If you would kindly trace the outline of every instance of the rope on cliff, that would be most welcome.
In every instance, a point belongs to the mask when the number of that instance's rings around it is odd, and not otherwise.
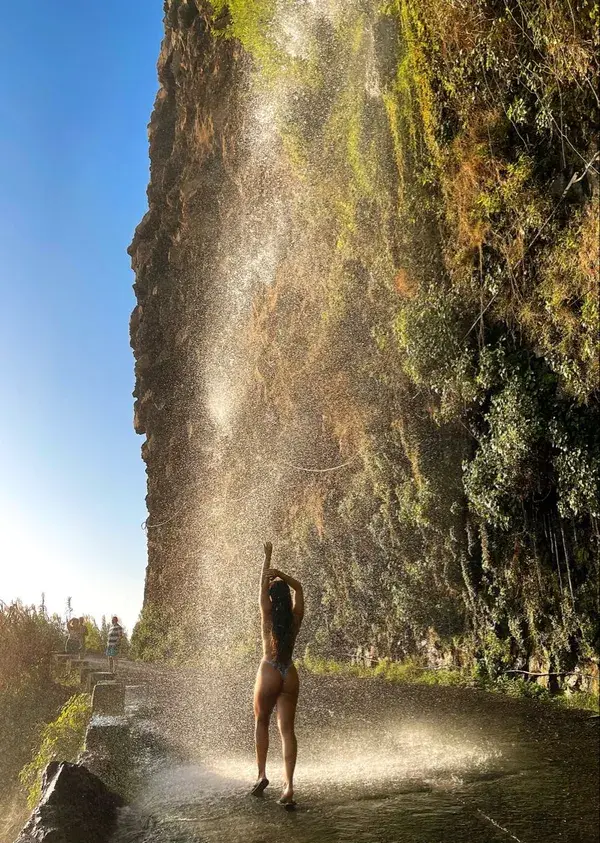
[[[287,467],[299,471],[310,473],[327,473],[336,471],[347,467],[353,463],[360,455],[357,451],[351,459],[341,464],[325,468],[308,468],[284,461],[279,462],[271,461],[271,464],[280,467]]]
[[[141,525],[141,529],[145,531],[149,529],[157,528],[165,525],[172,521],[176,518],[181,514],[182,514],[186,507],[184,506],[170,517],[160,522],[152,524],[148,524],[149,516]]]
[[[507,828],[503,826],[491,817],[484,813],[484,812],[477,808],[476,812],[490,822],[493,826],[502,831],[506,834],[512,839],[518,843],[522,843],[522,841],[516,836]]]
[[[173,521],[184,512],[187,507],[187,501],[186,504],[176,512],[168,518],[157,523],[149,524],[149,516],[141,525],[141,529],[145,531],[152,529],[161,527]],[[257,487],[255,487],[249,492],[241,497],[233,498],[219,498],[212,503],[219,504],[223,503],[227,504],[238,503],[250,497],[259,491]]]

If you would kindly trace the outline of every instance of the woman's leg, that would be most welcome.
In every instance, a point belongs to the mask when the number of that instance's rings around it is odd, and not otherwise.
[[[278,725],[282,740],[283,758],[285,771],[286,783],[281,799],[282,802],[293,802],[293,778],[296,764],[297,752],[297,742],[295,732],[295,718],[299,689],[299,680],[296,668],[292,665],[288,671],[285,678],[282,691],[277,699],[277,711]]]
[[[258,782],[266,778],[266,764],[269,742],[269,726],[270,718],[282,685],[282,679],[280,673],[270,665],[263,661],[259,667],[256,679],[254,694],[255,731],[256,757],[258,769]]]

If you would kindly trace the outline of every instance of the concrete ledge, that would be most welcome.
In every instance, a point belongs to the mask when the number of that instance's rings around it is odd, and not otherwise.
[[[93,689],[92,702],[92,710],[94,714],[119,716],[124,714],[125,708],[125,688],[124,684],[113,680],[104,680],[100,679],[96,683]]]
[[[92,693],[96,684],[101,681],[109,681],[114,680],[114,673],[103,671],[93,671],[87,676],[88,687],[88,691]]]
[[[129,797],[131,768],[131,736],[129,720],[124,716],[117,716],[94,714],[86,732],[84,753],[81,757],[81,761],[98,776],[114,791],[125,797]]]
[[[140,719],[149,718],[155,714],[156,710],[156,703],[151,700],[149,684],[146,683],[137,685],[127,685],[126,690],[126,698],[125,702],[127,711],[132,717]]]
[[[55,668],[61,675],[65,675],[71,672],[73,665],[77,665],[79,663],[77,659],[73,654],[65,653],[54,653],[52,658]]]
[[[85,752],[106,754],[118,759],[127,753],[129,740],[129,720],[124,716],[117,716],[94,714],[91,720],[86,733],[85,744]]]
[[[88,691],[89,679],[90,675],[95,672],[93,668],[89,665],[84,667],[80,669],[80,681],[81,687],[84,691]]]
[[[150,695],[150,686],[148,682],[144,682],[136,685],[127,684],[127,697],[139,702],[147,702]]]

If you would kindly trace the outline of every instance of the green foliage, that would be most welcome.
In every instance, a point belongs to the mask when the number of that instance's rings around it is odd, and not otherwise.
[[[501,674],[511,665],[511,651],[510,640],[506,637],[499,637],[495,630],[491,629],[482,634],[480,639],[482,656],[480,664],[484,669],[479,672],[479,678],[485,682],[488,678],[493,681],[498,679]]]
[[[149,662],[162,661],[175,658],[178,654],[177,642],[179,633],[176,627],[170,623],[166,613],[157,607],[148,604],[145,605],[133,630],[130,647],[130,657],[134,659]]]
[[[540,395],[532,373],[528,371],[510,377],[502,390],[493,395],[486,419],[489,431],[481,437],[475,456],[465,467],[465,490],[473,510],[491,525],[506,528],[512,523],[515,507],[519,506],[523,496],[534,491],[538,482],[539,465],[536,458],[544,430],[544,417],[539,408]]]
[[[524,698],[553,703],[562,707],[598,711],[599,701],[598,695],[586,692],[566,692],[553,695],[544,687],[533,681],[500,676],[492,681],[486,673],[482,675],[467,672],[456,669],[428,669],[413,658],[399,663],[385,658],[372,667],[329,659],[318,658],[308,654],[297,664],[312,674],[319,675],[347,676],[367,680],[373,680],[379,678],[392,683],[444,686],[473,687],[517,698]]]
[[[65,636],[61,621],[57,617],[49,618],[45,612],[32,607],[28,607],[19,602],[0,607],[0,635],[3,645],[0,649],[0,691],[21,684],[49,682],[51,675],[51,654],[64,648]]]
[[[453,669],[441,669],[431,670],[424,667],[412,658],[401,663],[396,663],[389,660],[381,660],[374,669],[375,675],[380,676],[390,682],[404,682],[429,685],[454,686],[469,684],[469,680],[461,671]]]
[[[599,646],[584,618],[597,625],[598,606],[587,590],[586,577],[597,578],[597,564],[587,567],[597,541],[599,429],[598,394],[598,209],[584,189],[563,196],[571,172],[582,172],[589,161],[596,105],[592,89],[597,67],[597,32],[590,23],[597,15],[597,4],[510,2],[501,10],[482,0],[467,4],[396,1],[384,10],[400,21],[404,42],[395,88],[387,93],[392,133],[409,139],[410,159],[399,161],[405,183],[409,166],[437,205],[444,265],[435,275],[419,265],[395,320],[395,334],[405,372],[416,385],[432,396],[432,414],[442,426],[458,421],[469,437],[463,460],[463,491],[467,508],[467,562],[462,569],[470,620],[486,674],[495,676],[519,657],[541,656],[563,665]],[[416,207],[405,200],[399,214],[410,223]],[[586,561],[575,562],[583,547]]]
[[[600,465],[598,461],[600,450],[600,430],[597,424],[592,424],[587,412],[578,407],[567,407],[561,416],[556,416],[550,421],[549,428],[552,444],[555,454],[554,462],[557,478],[558,507],[561,515],[566,518],[571,517],[581,518],[589,514],[595,518],[600,517]]]
[[[88,694],[79,694],[70,698],[62,708],[58,717],[43,729],[40,744],[30,763],[25,766],[19,776],[22,786],[27,790],[29,807],[33,808],[37,803],[41,795],[41,777],[48,763],[54,760],[75,762],[83,748],[86,729],[91,716],[91,702]]]
[[[600,715],[600,699],[598,695],[588,692],[577,691],[572,693],[559,695],[551,698],[560,706],[572,709],[588,710]]]
[[[3,643],[0,653],[0,813],[5,809],[4,800],[9,800],[15,793],[18,772],[28,759],[39,732],[39,725],[53,718],[67,696],[66,690],[54,681],[52,669],[52,652],[63,649],[65,637],[61,620],[57,616],[49,618],[44,608],[37,609],[17,602],[0,607],[0,633]]]
[[[551,694],[548,689],[534,681],[530,681],[505,677],[501,677],[494,683],[486,687],[486,689],[513,697],[532,699],[551,703],[562,708],[585,710],[596,713],[600,713],[600,700],[598,694],[581,691],[571,692],[567,691],[556,694]]]
[[[88,652],[96,654],[103,654],[106,646],[106,637],[93,618],[86,616],[85,619],[85,624],[87,629],[86,644],[86,648]]]
[[[470,677],[457,669],[445,669],[433,670],[424,666],[415,659],[408,659],[402,662],[395,662],[389,659],[381,659],[374,667],[369,667],[362,664],[343,662],[334,659],[318,658],[307,653],[299,663],[306,670],[317,675],[336,675],[349,676],[365,679],[373,679],[380,678],[393,683],[400,683],[451,686],[464,686],[473,684]]]
[[[439,398],[441,418],[458,417],[471,402],[476,399],[478,391],[473,376],[473,363],[469,346],[464,344],[464,335],[467,328],[460,312],[460,303],[451,291],[440,297],[438,288],[432,286],[421,291],[401,307],[396,318],[394,327],[396,339],[403,352],[403,361],[406,373],[416,385],[428,387]]]
[[[211,0],[214,11],[216,17],[228,13],[230,22],[225,31],[226,36],[238,39],[249,54],[255,59],[263,74],[270,77],[276,76],[288,62],[287,58],[278,45],[272,30],[272,24],[277,0]]]
[[[491,686],[491,690],[513,697],[520,698],[526,698],[547,701],[551,698],[549,691],[542,686],[534,682],[521,679],[513,679],[505,677],[501,677],[497,679],[495,684]]]

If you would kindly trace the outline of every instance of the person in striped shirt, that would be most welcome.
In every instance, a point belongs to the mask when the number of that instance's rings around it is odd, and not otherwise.
[[[116,663],[119,651],[121,640],[123,636],[123,630],[120,624],[119,624],[117,616],[112,616],[112,624],[108,631],[106,655],[108,657],[109,671],[113,673],[116,672]]]

